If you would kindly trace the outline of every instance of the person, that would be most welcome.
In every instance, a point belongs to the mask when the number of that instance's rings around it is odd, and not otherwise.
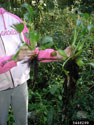
[[[49,62],[53,61],[52,59],[57,60],[57,57],[55,56],[51,56],[51,53],[55,51],[52,49],[40,50],[39,52],[38,46],[35,51],[29,51],[27,47],[22,48],[18,56],[17,57],[16,61],[10,59],[12,58],[12,57],[17,51],[21,45],[22,43],[18,32],[14,29],[13,29],[12,25],[22,23],[23,21],[17,16],[11,13],[6,11],[4,8],[0,8],[0,125],[7,125],[7,121],[8,113],[10,105],[11,105],[12,109],[13,109],[14,117],[16,125],[28,125],[28,120],[27,116],[28,112],[28,92],[27,81],[30,77],[29,75],[30,69],[27,63],[23,63],[23,61],[31,58],[34,54],[38,54],[38,58],[39,60],[40,58],[41,62]],[[25,32],[26,34],[28,31],[27,27],[24,25],[24,29],[22,32],[22,36],[25,42],[28,43],[28,41],[25,36]],[[72,48],[70,47],[66,49],[65,52],[69,54],[70,52],[69,48]],[[61,57],[57,51],[57,55],[58,55],[60,59]],[[46,60],[42,60],[44,58],[46,58]],[[50,58],[51,59],[49,61],[48,58]]]

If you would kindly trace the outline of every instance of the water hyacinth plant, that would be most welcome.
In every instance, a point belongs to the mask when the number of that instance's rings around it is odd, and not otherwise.
[[[71,46],[73,49],[70,56],[68,58],[65,54],[63,50],[59,51],[60,54],[65,57],[65,58],[64,62],[62,66],[62,70],[64,71],[65,75],[65,80],[63,85],[64,89],[62,101],[63,103],[63,113],[62,118],[63,124],[67,123],[68,124],[67,122],[69,118],[67,118],[68,108],[69,105],[71,100],[73,99],[75,93],[76,85],[77,81],[79,77],[79,73],[80,67],[82,67],[88,65],[94,66],[94,61],[92,60],[88,60],[87,57],[84,56],[84,59],[82,55],[86,52],[87,53],[90,48],[94,42],[94,37],[93,33],[94,29],[94,25],[90,24],[87,24],[86,19],[86,18],[90,16],[89,15],[85,13],[85,14],[80,13],[80,15],[79,13],[76,21],[75,21],[76,23],[74,29],[73,40]]]
[[[34,24],[34,13],[32,8],[28,3],[27,5],[26,3],[22,5],[23,8],[24,6],[27,10],[26,14],[24,16],[27,22],[28,19],[30,25],[28,29],[29,29],[29,32],[27,33],[25,33],[25,35],[28,41],[28,44],[24,42],[22,38],[21,33],[22,32],[24,28],[24,24],[22,23],[14,25],[12,27],[19,32],[20,38],[22,42],[22,45],[17,52],[12,58],[12,60],[16,60],[16,58],[18,55],[22,47],[27,46],[29,47],[27,48],[31,50],[31,51],[36,49],[36,43],[37,45],[39,41],[40,47],[38,48],[43,50],[47,48],[51,48],[52,47],[54,43],[53,42],[53,38],[50,36],[44,36],[43,39],[42,37],[40,41],[40,38],[39,33],[36,31],[34,27],[31,26]]]

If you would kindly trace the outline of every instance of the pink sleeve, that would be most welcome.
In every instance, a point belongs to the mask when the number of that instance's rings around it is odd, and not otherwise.
[[[37,47],[36,49],[36,53],[38,53],[38,60],[41,62],[47,62],[58,61],[58,58],[55,56],[51,57],[51,53],[55,51],[53,49],[49,49],[41,50],[39,51]]]
[[[6,57],[1,57],[0,60],[0,74],[4,73],[8,71],[12,68],[17,65],[15,62],[15,61],[6,62],[10,59],[11,59],[12,56],[8,56]]]
[[[12,68],[17,65],[14,61],[11,61],[7,63],[3,66],[0,66],[0,74],[4,73],[8,71]]]
[[[10,56],[8,56],[0,57],[0,65],[4,62],[9,61],[7,60],[11,59],[12,55]]]

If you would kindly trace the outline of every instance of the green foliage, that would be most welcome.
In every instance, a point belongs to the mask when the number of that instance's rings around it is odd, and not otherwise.
[[[51,47],[57,50],[59,48],[60,50],[64,50],[67,46],[73,43],[75,49],[76,57],[79,56],[76,60],[77,64],[81,66],[79,74],[79,79],[76,86],[77,87],[76,92],[74,96],[74,99],[70,101],[69,107],[67,113],[67,118],[70,120],[74,120],[81,119],[77,114],[82,111],[87,112],[87,113],[86,117],[90,120],[94,121],[94,97],[93,99],[94,91],[94,59],[93,61],[94,55],[94,31],[93,27],[94,23],[94,14],[88,15],[87,13],[83,14],[79,12],[80,16],[80,18],[79,19],[77,15],[73,10],[71,11],[70,12],[69,8],[63,8],[63,10],[60,9],[54,5],[55,10],[50,9],[49,11],[49,4],[50,3],[44,3],[40,5],[39,3],[34,6],[33,7],[34,11],[34,15],[33,19],[35,25],[33,27],[32,20],[30,24],[29,25],[29,20],[24,19],[27,23],[27,25],[30,30],[30,32],[35,31],[35,29],[37,29],[40,35],[39,41],[40,47],[41,46],[52,41]],[[29,112],[31,112],[31,116],[29,118],[29,124],[38,125],[62,125],[61,119],[63,106],[62,94],[64,90],[63,86],[64,80],[64,75],[62,69],[62,67],[64,71],[64,64],[71,58],[67,58],[66,62],[63,64],[61,63],[63,62],[44,63],[39,63],[38,77],[33,85],[33,82],[32,84],[33,76],[33,71],[31,68],[30,80],[28,81],[29,91]],[[73,7],[75,11],[77,6],[77,10],[82,9],[82,5],[79,3]],[[10,122],[13,121],[13,114],[11,113],[12,115],[9,114],[9,118]],[[27,38],[30,39],[29,34],[27,34]],[[43,38],[45,42],[41,43]],[[62,53],[64,57],[64,52],[60,52]],[[67,75],[69,73],[65,71]],[[47,6],[43,6],[46,4],[47,4]],[[76,26],[78,28],[75,28],[75,24]],[[46,39],[48,41],[45,41],[45,37]],[[50,36],[52,37],[47,37]],[[64,124],[67,125],[69,124]]]
[[[76,61],[77,65],[82,66],[84,65],[83,59],[81,58],[77,58]]]
[[[76,120],[80,118],[77,117],[77,112],[80,111],[86,111],[87,113],[87,119],[94,121],[93,114],[93,103],[94,97],[93,99],[94,90],[93,92],[94,88],[94,83],[92,77],[93,74],[91,73],[94,73],[94,70],[90,71],[89,69],[88,71],[88,66],[87,68],[88,72],[87,72],[84,70],[81,74],[81,76],[77,83],[77,87],[75,97],[73,101],[71,102],[71,106],[75,107],[73,109],[74,115],[73,113],[72,119]],[[90,80],[91,78],[91,82]]]
[[[45,36],[39,41],[40,45],[40,49],[44,49],[52,47],[54,44],[53,42],[53,38],[49,36]]]
[[[27,9],[27,12],[24,14],[24,18],[28,21],[30,22],[28,23],[32,23],[34,20],[33,16],[34,14],[33,8],[29,5],[29,4],[25,3],[21,6]]]
[[[33,31],[29,33],[30,38],[31,50],[35,50],[36,43],[39,39],[39,33],[35,31]]]
[[[12,27],[20,33],[22,32],[24,28],[24,24],[22,23],[18,24],[15,25],[15,23]]]
[[[10,107],[8,117],[7,121],[8,120],[7,124],[11,125],[15,125],[14,121],[15,123],[14,118],[13,111]]]
[[[93,7],[94,9],[94,1],[92,0],[75,0],[73,6],[74,4],[75,9],[78,10],[82,11],[83,12],[92,13],[94,11]]]
[[[29,41],[30,39],[30,45],[26,44],[22,39],[21,36],[21,32],[22,32],[24,28],[24,24],[22,23],[18,24],[16,24],[12,26],[12,27],[18,31],[20,35],[20,37],[22,41],[23,44],[17,52],[12,58],[14,61],[18,55],[20,51],[23,46],[28,46],[28,47],[31,51],[36,49],[36,43],[39,39],[39,33],[35,30],[32,29],[32,33],[31,31],[31,27],[28,34],[27,32],[26,35],[24,36],[26,36]],[[49,48],[53,46],[53,41],[52,37],[48,36],[44,36],[46,37],[43,37],[40,46],[41,44],[40,49],[44,49]],[[33,21],[29,20],[29,18],[30,20],[32,16],[33,18],[33,14],[34,12],[31,6],[27,4],[23,4],[22,7],[25,7],[28,11],[26,14],[28,15],[26,19],[28,19],[29,21],[30,24],[33,23],[35,22],[32,20]]]
[[[88,43],[89,39],[88,41],[89,36],[87,34],[89,33],[88,26],[91,24],[89,23],[93,24],[93,18],[87,16],[87,14],[86,14],[81,18],[82,20],[83,21],[80,20],[77,25],[78,26],[77,33],[78,31],[77,36],[75,44],[76,44],[75,48],[77,53],[77,57],[80,53],[81,55],[77,60],[78,65],[82,66],[84,68],[80,68],[83,70],[80,73],[80,78],[77,83],[77,88],[76,92],[75,97],[71,102],[71,105],[69,105],[69,110],[68,108],[67,116],[69,119],[70,120],[75,120],[79,119],[77,116],[78,111],[82,111],[90,112],[87,117],[90,120],[94,120],[93,116],[93,112],[92,109],[93,103],[89,103],[88,101],[89,97],[91,97],[90,99],[91,101],[89,102],[93,102],[93,93],[91,92],[88,93],[89,88],[92,88],[93,89],[94,82],[93,81],[93,71],[94,69],[88,65],[82,65],[85,63],[89,63],[93,56],[94,55],[91,47],[89,45],[94,46],[93,41],[90,43]],[[64,14],[63,12],[58,18],[58,14],[55,18],[53,15],[54,20],[51,17],[50,13],[49,13],[44,17],[43,15],[43,21],[42,23],[43,27],[40,31],[40,33],[44,33],[42,36],[45,34],[49,35],[53,36],[54,44],[54,48],[58,48],[58,43],[59,44],[61,49],[63,49],[68,45],[73,42],[73,38],[74,34],[73,30],[76,23],[77,15],[68,11],[69,10],[64,10]],[[60,73],[62,67],[62,63],[56,63],[55,66],[52,62],[51,64],[40,64],[39,71],[39,76],[38,83],[36,80],[35,89],[35,90],[38,89],[41,96],[45,87],[45,94],[43,95],[47,94],[46,99],[47,102],[46,103],[44,102],[42,103],[46,106],[52,106],[53,108],[53,102],[54,100],[57,104],[59,103],[61,103],[62,98],[62,94],[59,94],[58,92],[62,93],[63,89],[61,84],[60,86],[60,83],[63,83],[62,78],[62,73]],[[59,122],[58,121],[54,122],[53,114],[56,119],[55,115],[58,116],[59,116],[58,119],[60,118],[59,113],[58,111],[62,110],[62,104],[60,105],[58,105],[59,107],[61,109],[56,108],[58,109],[49,108],[50,116],[51,114],[50,118],[51,118],[49,123],[47,122],[49,118],[49,117],[46,116],[47,120],[46,118],[45,124],[50,124],[54,125]],[[41,120],[41,118],[37,119],[41,122],[36,121],[38,125],[39,124],[44,124]],[[49,96],[48,95],[48,87],[51,86],[50,91]],[[84,51],[87,49],[83,49],[83,47],[88,47],[87,51]],[[49,65],[54,68],[50,70],[49,66]],[[50,96],[51,99],[51,95],[53,95],[52,100],[49,99]],[[93,34],[92,30],[90,33],[92,39],[92,32]],[[54,85],[48,85],[52,83],[54,83]],[[58,103],[57,102],[57,98],[55,97],[58,97]],[[60,80],[61,81],[58,81],[58,77]],[[84,26],[80,26],[83,24],[84,24]],[[59,90],[59,88],[61,88],[60,92]],[[46,100],[44,99],[44,97],[42,101]],[[58,113],[55,113],[56,110]],[[48,111],[47,114],[49,115]],[[88,18],[88,20],[85,19]],[[43,31],[45,30],[45,33]],[[57,71],[55,69],[56,67]],[[43,89],[43,90],[41,89],[42,87]],[[64,22],[63,24],[61,23]],[[56,31],[57,28],[57,33]],[[37,107],[36,110],[38,109]],[[61,122],[60,125],[62,124]],[[92,78],[92,82],[91,80]],[[40,90],[39,88],[40,86]],[[80,108],[79,106],[80,104]],[[52,119],[53,117],[53,121]]]
[[[66,55],[66,59],[64,63],[63,62],[63,66],[62,68],[66,75],[68,75],[68,73],[64,68],[64,67],[68,61],[72,59],[72,60],[76,59],[76,61],[77,65],[81,66],[85,65],[84,64],[82,60],[83,59],[78,57],[81,56],[82,53],[88,49],[89,49],[90,43],[91,45],[94,41],[93,37],[92,36],[93,28],[93,24],[88,24],[89,22],[88,23],[84,21],[89,18],[89,16],[86,12],[85,14],[80,13],[78,16],[79,20],[76,21],[76,27],[74,24],[74,32],[73,36],[72,47],[74,48],[74,52],[71,53],[70,57],[67,57]],[[60,54],[65,57],[65,55],[63,51],[61,51],[63,52],[59,51]]]
[[[35,85],[32,85],[32,69],[31,72],[31,79],[28,83],[29,87],[29,93],[31,93],[29,99],[29,111],[35,112],[35,122],[33,118],[32,120],[32,114],[30,118],[30,123],[34,124],[45,125],[52,124],[56,125],[57,123],[60,124],[61,111],[62,103],[61,104],[62,96],[62,82],[63,84],[62,77],[62,70],[60,73],[60,67],[58,63],[57,68],[56,70],[54,66],[56,65],[54,62],[49,64],[45,63],[40,63],[39,66],[38,78],[36,80]],[[32,92],[30,89],[30,88],[32,89],[33,88]]]
[[[60,55],[67,58],[68,57],[64,51],[59,49],[58,51]]]

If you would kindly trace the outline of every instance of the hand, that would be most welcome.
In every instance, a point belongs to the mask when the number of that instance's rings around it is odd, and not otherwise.
[[[64,51],[68,57],[72,56],[74,53],[74,49],[71,45],[67,47]],[[64,60],[67,58],[64,57],[60,54],[59,53],[57,50],[57,58]]]
[[[71,45],[67,47],[64,51],[68,57],[72,56],[74,53],[74,49]]]
[[[23,46],[19,53],[16,59],[16,62],[23,60],[24,60],[31,58],[34,54],[35,56],[35,50],[33,50],[31,51],[26,45],[24,48]]]

